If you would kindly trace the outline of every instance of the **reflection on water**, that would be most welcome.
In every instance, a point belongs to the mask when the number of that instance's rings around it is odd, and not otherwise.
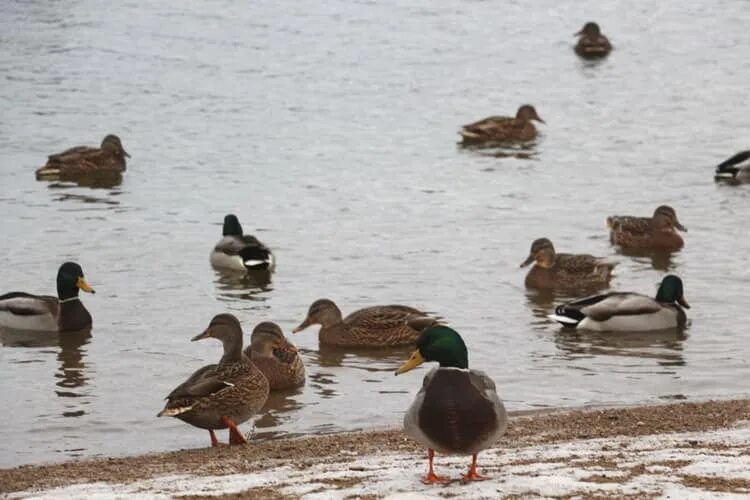
[[[303,404],[297,397],[303,393],[304,386],[284,391],[271,391],[264,407],[261,412],[262,416],[255,421],[256,428],[278,428],[293,421],[297,416],[294,412],[303,407]],[[267,431],[254,433],[253,438],[262,440],[265,439],[271,439],[282,436],[289,437],[289,433],[279,430],[271,430]]]
[[[584,356],[595,356],[599,355],[629,357],[656,360],[660,366],[684,366],[686,362],[683,356],[684,342],[687,337],[684,330],[678,329],[644,332],[593,332],[562,328],[555,334],[555,346],[564,353],[567,359],[572,359]]]
[[[617,254],[631,258],[637,262],[650,263],[653,269],[666,272],[673,271],[676,267],[676,266],[672,259],[674,253],[670,252],[661,252],[645,250],[629,249],[619,247],[615,250]]]
[[[272,273],[266,270],[248,271],[244,273],[240,272],[223,271],[215,270],[215,278],[214,282],[217,290],[217,295],[220,300],[231,301],[239,299],[244,300],[264,301],[268,298],[264,295],[273,290],[271,278]]]
[[[407,346],[401,347],[367,348],[369,347],[346,348],[321,344],[318,351],[308,351],[307,355],[317,364],[322,367],[337,367],[346,366],[373,372],[395,370],[409,355],[413,349]]]
[[[50,185],[51,188],[76,186],[81,187],[86,187],[94,189],[109,189],[120,185],[124,179],[120,172],[97,172],[92,174],[70,177],[61,177],[57,179],[53,179]]]
[[[466,152],[488,157],[501,158],[513,158],[525,160],[534,159],[538,157],[538,153],[536,149],[536,142],[532,142],[515,144],[494,144],[490,143],[484,144],[471,144],[465,145],[459,142],[457,146],[459,151]],[[495,170],[492,168],[485,168],[485,170]]]

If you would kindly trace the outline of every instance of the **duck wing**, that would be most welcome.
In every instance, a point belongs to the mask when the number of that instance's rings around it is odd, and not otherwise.
[[[591,319],[597,321],[605,321],[615,316],[631,316],[653,313],[659,311],[662,307],[658,302],[651,298],[644,295],[633,293],[619,293],[615,292],[586,298],[566,304],[564,307],[572,307],[578,309],[582,314]]]
[[[623,231],[631,233],[646,233],[649,231],[651,218],[644,217],[624,216],[611,216],[607,218],[607,224],[611,231]]]
[[[353,312],[344,318],[345,323],[370,330],[375,329],[389,329],[397,327],[404,326],[407,320],[416,316],[427,316],[425,313],[409,306],[397,305],[386,305],[384,306],[375,306],[362,309]]]
[[[52,315],[57,318],[59,312],[59,301],[56,297],[50,296],[39,296],[30,294],[23,292],[12,292],[0,296],[0,310],[5,311],[18,316],[25,316]]]
[[[491,116],[462,127],[463,131],[467,131],[476,134],[483,135],[491,133],[500,126],[506,126],[512,122],[515,118],[504,116]]]
[[[572,273],[590,273],[603,266],[613,268],[616,264],[594,256],[586,254],[573,254],[557,253],[555,260],[555,265],[564,271]]]
[[[227,382],[220,377],[217,369],[219,365],[214,364],[204,366],[192,374],[188,379],[173,390],[166,398],[167,400],[186,399],[193,399],[208,396],[228,387],[233,387],[234,384]]]
[[[64,162],[77,157],[84,156],[94,153],[99,151],[99,148],[95,148],[86,146],[77,146],[68,149],[60,153],[54,154],[48,156],[48,162]]]

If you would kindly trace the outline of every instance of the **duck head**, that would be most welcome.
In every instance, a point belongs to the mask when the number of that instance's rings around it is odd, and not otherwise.
[[[110,135],[105,136],[101,144],[100,148],[106,152],[115,154],[122,157],[130,157],[130,155],[125,151],[123,146],[119,137],[113,134],[108,134]]]
[[[598,37],[601,33],[600,27],[597,23],[593,22],[587,22],[580,31],[579,31],[573,35],[575,36]]]
[[[468,354],[466,346],[459,333],[445,325],[437,323],[424,329],[418,338],[416,344],[417,349],[412,353],[410,357],[394,374],[398,375],[410,371],[425,362],[433,361],[438,362],[440,367],[468,368]]]
[[[227,214],[224,219],[222,232],[223,236],[243,236],[243,230],[236,215],[232,214]]]
[[[520,266],[521,268],[525,267],[534,262],[541,267],[548,268],[554,264],[555,256],[555,250],[551,241],[546,238],[540,238],[533,241],[530,250],[528,257]]]
[[[265,357],[269,358],[279,353],[285,352],[296,353],[297,351],[296,347],[287,341],[280,327],[276,324],[272,322],[260,322],[254,329],[251,335],[251,349],[253,356]]]
[[[537,113],[536,109],[531,105],[527,104],[520,106],[515,117],[520,120],[527,121],[535,120],[542,123],[546,123]]]
[[[687,309],[691,308],[690,307],[684,296],[683,284],[681,279],[674,275],[668,275],[663,278],[656,295],[655,300],[662,303],[677,303]]]
[[[677,218],[675,210],[671,206],[663,205],[657,208],[654,213],[652,218],[657,227],[662,228],[675,228],[687,233],[687,228],[682,225]]]
[[[332,300],[326,299],[318,299],[310,305],[306,319],[302,323],[292,330],[293,333],[297,333],[312,325],[319,324],[324,327],[330,326],[338,323],[342,321],[342,315],[340,310]]]
[[[80,290],[89,293],[95,293],[94,289],[86,282],[82,269],[77,263],[71,262],[66,262],[59,267],[57,278],[57,289],[59,298],[64,299],[77,296]]]

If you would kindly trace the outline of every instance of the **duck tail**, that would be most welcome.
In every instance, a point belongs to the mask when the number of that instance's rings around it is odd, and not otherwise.
[[[575,328],[586,316],[579,310],[564,304],[555,308],[555,313],[548,316],[549,318],[554,320],[563,325],[563,326]]]
[[[715,178],[733,178],[736,176],[740,169],[737,165],[742,163],[750,159],[750,150],[744,151],[734,155],[720,164],[716,167]]]
[[[240,253],[243,263],[248,270],[265,270],[271,267],[273,258],[269,250],[259,247],[245,247]]]

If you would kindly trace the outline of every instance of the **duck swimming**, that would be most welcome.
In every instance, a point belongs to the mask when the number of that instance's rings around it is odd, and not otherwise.
[[[80,290],[89,293],[95,293],[86,281],[81,266],[73,262],[66,262],[60,266],[57,276],[57,297],[31,294],[24,292],[11,292],[0,296],[0,326],[13,329],[52,332],[80,331],[90,328],[92,324],[91,315],[79,299],[78,295]]]
[[[35,171],[37,180],[57,179],[66,180],[101,173],[120,173],[126,170],[126,162],[125,158],[130,156],[124,149],[118,136],[110,134],[103,139],[100,148],[81,146],[74,147],[57,154],[50,155],[46,164]]]
[[[675,210],[671,206],[661,205],[655,210],[652,217],[617,216],[610,216],[605,220],[610,231],[610,242],[626,249],[637,250],[649,250],[669,252],[681,249],[685,243],[676,230],[687,232],[687,228],[683,226],[677,218]]]
[[[252,235],[243,234],[243,230],[237,217],[232,214],[227,214],[224,219],[222,233],[222,238],[215,246],[210,255],[210,261],[213,267],[241,271],[272,271],[275,266],[275,257],[267,247]]]
[[[674,275],[667,275],[663,279],[654,298],[631,292],[614,292],[586,297],[558,306],[554,314],[549,317],[566,327],[599,331],[641,331],[660,330],[685,327],[686,315],[682,308],[691,308],[684,297],[683,283],[681,279]]]
[[[750,182],[750,150],[746,150],[738,153],[721,163],[716,167],[715,180],[726,180],[740,182]]]
[[[533,106],[527,104],[519,107],[515,117],[499,116],[492,116],[464,126],[458,133],[462,136],[462,145],[490,145],[498,143],[519,142],[529,141],[537,138],[537,131],[531,120],[545,123],[537,113]]]
[[[472,455],[472,462],[467,474],[463,476],[463,480],[479,480],[488,479],[477,472],[477,456],[479,452],[492,446],[507,428],[507,416],[504,406],[497,393],[495,383],[481,370],[469,369],[467,347],[458,332],[433,320],[418,319],[412,322],[412,328],[424,328],[415,344],[417,348],[408,360],[396,371],[396,375],[405,373],[425,362],[433,361],[440,364],[424,376],[423,384],[404,417],[404,433],[428,449],[428,472],[422,481],[427,484],[449,481],[436,475],[433,468],[434,453]]]
[[[251,359],[268,380],[271,390],[283,390],[298,387],[304,385],[305,379],[305,367],[296,347],[286,339],[281,329],[276,323],[265,321],[256,325],[251,335],[251,345],[246,348],[245,355]]]
[[[587,59],[595,59],[602,58],[608,55],[612,49],[612,47],[607,37],[602,34],[599,25],[594,22],[587,22],[581,30],[574,35],[580,37],[575,47],[575,52],[581,57]]]

